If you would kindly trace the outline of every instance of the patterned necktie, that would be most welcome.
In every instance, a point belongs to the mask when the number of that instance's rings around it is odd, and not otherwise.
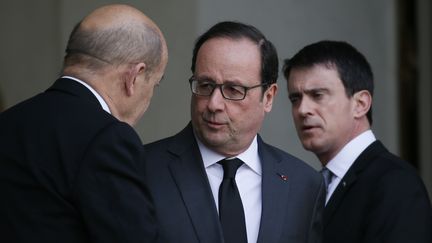
[[[219,216],[224,236],[224,243],[247,243],[247,237],[244,212],[242,203],[235,180],[236,170],[244,163],[239,159],[235,158],[229,160],[225,159],[217,162],[223,166],[224,176],[219,189]]]

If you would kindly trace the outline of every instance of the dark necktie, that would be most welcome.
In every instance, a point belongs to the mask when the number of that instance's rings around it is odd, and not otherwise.
[[[224,170],[224,176],[219,189],[219,216],[224,236],[224,243],[247,243],[247,237],[244,212],[241,199],[239,193],[235,180],[235,176],[237,169],[244,163],[240,160],[236,158],[228,160],[226,159],[217,162],[222,165]]]
[[[331,182],[333,178],[333,174],[328,168],[324,167],[320,172],[322,175],[323,176],[326,189],[327,193],[328,191],[328,187]]]

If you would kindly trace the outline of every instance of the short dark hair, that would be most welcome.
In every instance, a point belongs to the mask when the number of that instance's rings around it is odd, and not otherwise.
[[[66,55],[64,61],[64,67],[76,64],[86,65],[89,69],[96,70],[108,64],[121,64],[139,62],[145,62],[149,71],[152,72],[154,68],[158,67],[162,58],[162,41],[159,33],[153,28],[145,23],[132,23],[101,29],[96,29],[92,30],[83,28],[80,21],[74,28],[70,35],[66,50]]]
[[[324,65],[330,68],[335,68],[345,88],[346,93],[348,97],[352,97],[355,93],[366,89],[373,96],[374,85],[373,78],[373,74],[369,63],[365,57],[355,48],[346,42],[325,40],[308,45],[303,48],[291,58],[284,61],[283,73],[288,83],[291,70],[297,68],[308,68],[317,65]],[[372,105],[367,114],[368,121],[372,126]]]
[[[195,43],[193,54],[191,70],[194,74],[198,51],[205,42],[214,38],[228,38],[236,40],[246,38],[257,44],[259,47],[261,55],[261,82],[270,84],[265,89],[271,84],[277,82],[278,74],[278,59],[277,52],[273,44],[256,28],[252,26],[238,22],[225,21],[216,24],[199,37]]]

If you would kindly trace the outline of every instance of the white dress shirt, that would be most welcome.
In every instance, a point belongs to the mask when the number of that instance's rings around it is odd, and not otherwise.
[[[257,137],[256,136],[247,150],[235,157],[243,161],[244,163],[237,171],[235,179],[243,205],[245,215],[247,238],[249,243],[257,242],[261,217],[262,195],[261,189],[262,173],[261,162],[258,153]],[[217,209],[218,207],[218,196],[219,188],[223,178],[223,166],[217,163],[219,161],[226,158],[226,157],[211,150],[201,143],[197,137],[196,137],[203,161]]]
[[[326,205],[329,200],[331,196],[347,172],[354,162],[363,151],[371,144],[376,140],[375,136],[371,130],[367,130],[353,139],[343,147],[343,149],[332,159],[328,162],[326,166],[334,175],[332,180],[329,185],[326,197]]]
[[[91,91],[95,96],[104,110],[109,113],[111,114],[110,110],[107,104],[102,97],[98,94],[96,90],[95,90],[89,85],[83,81],[79,79],[69,76],[63,76],[60,78],[65,78],[73,80],[81,84]]]

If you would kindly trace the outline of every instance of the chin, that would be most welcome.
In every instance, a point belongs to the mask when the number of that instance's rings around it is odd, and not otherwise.
[[[224,139],[216,135],[212,134],[204,134],[203,138],[207,144],[214,146],[218,146],[224,143]]]
[[[201,138],[205,144],[209,145],[207,146],[216,147],[222,146],[226,144],[228,144],[227,143],[229,139],[225,134],[215,133],[207,132],[205,132],[201,134]]]
[[[320,151],[322,148],[323,147],[318,144],[314,143],[315,142],[308,140],[310,141],[302,141],[303,148],[308,151],[315,153],[318,151]]]

